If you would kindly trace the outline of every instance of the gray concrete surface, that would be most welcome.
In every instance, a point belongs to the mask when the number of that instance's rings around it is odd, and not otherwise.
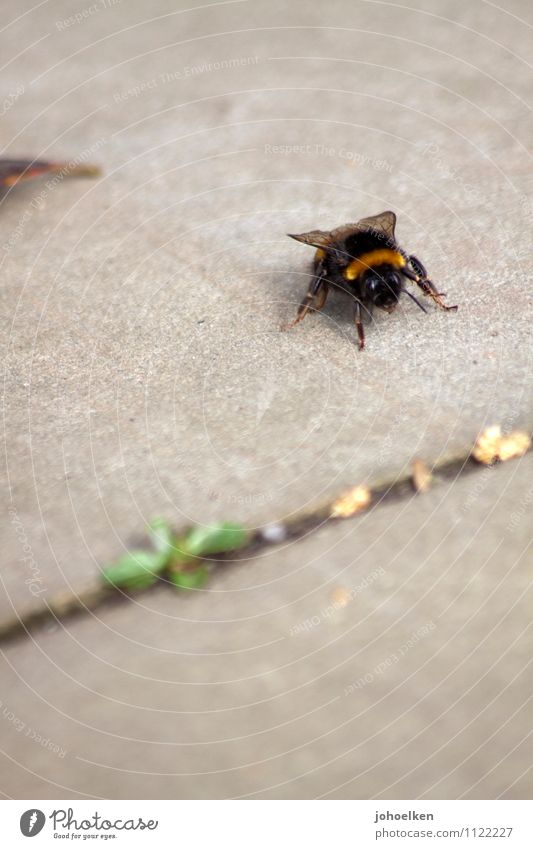
[[[532,456],[521,461],[440,487],[424,497],[415,496],[400,505],[380,507],[362,518],[325,529],[301,542],[218,572],[207,589],[178,599],[168,587],[89,617],[35,633],[33,638],[6,648],[2,665],[3,694],[4,787],[13,797],[101,797],[410,798],[529,798],[531,793],[531,603],[531,531],[526,510],[531,503]]]
[[[134,543],[148,518],[163,513],[177,525],[223,518],[239,519],[251,526],[282,519],[351,483],[398,475],[416,454],[434,460],[466,448],[486,422],[531,428],[531,265],[530,64],[531,9],[525,1],[493,5],[442,0],[428,6],[369,2],[290,5],[253,0],[207,7],[166,2],[101,4],[77,20],[82,8],[54,0],[8,22],[0,37],[4,57],[2,143],[8,154],[97,161],[106,172],[99,181],[22,185],[1,203],[1,311],[4,370],[6,531],[4,536],[0,616],[27,611],[58,591],[79,591],[97,582],[101,566]],[[288,335],[278,332],[306,288],[310,252],[285,237],[286,232],[331,226],[388,208],[397,210],[400,241],[420,255],[459,313],[423,315],[407,301],[394,316],[382,316],[369,331],[367,350],[359,355],[347,306],[339,298]],[[94,772],[75,761],[68,782],[98,796]],[[65,691],[73,712],[97,710],[97,698],[75,686]],[[160,620],[132,608],[115,615],[148,631]],[[280,763],[272,762],[254,785],[257,791],[284,781]],[[112,765],[135,769],[139,753],[125,745]],[[14,648],[14,663],[38,664],[34,645]],[[162,678],[174,680],[173,659],[157,652]],[[211,597],[200,597],[194,616],[209,620]],[[151,764],[166,763],[173,751],[154,746]],[[76,626],[102,642],[104,634],[89,620]],[[507,787],[503,765],[484,788]],[[405,780],[402,791],[408,796],[431,783]],[[242,620],[244,596],[235,594],[231,617]],[[520,555],[511,536],[503,561],[513,563]],[[473,773],[459,770],[458,788],[471,786]],[[335,576],[339,563],[326,557],[320,569]],[[355,792],[373,794],[374,784],[361,779]],[[413,708],[412,727],[425,727],[424,715]],[[432,546],[442,543],[439,523],[432,524]],[[208,792],[229,792],[213,775]],[[58,656],[71,644],[55,634]],[[31,787],[31,774],[21,771],[19,787]],[[24,757],[40,768],[35,745]],[[481,639],[474,624],[466,628],[469,641]],[[310,768],[328,760],[328,738],[319,758]],[[237,781],[230,791],[242,795],[248,782]],[[161,596],[160,603],[173,609],[178,600]],[[488,525],[484,545],[497,544]],[[453,780],[438,789],[454,796]],[[28,580],[37,580],[38,594],[30,593]],[[276,569],[289,568],[281,554]],[[328,792],[337,779],[324,777]],[[198,644],[211,640],[207,627]]]

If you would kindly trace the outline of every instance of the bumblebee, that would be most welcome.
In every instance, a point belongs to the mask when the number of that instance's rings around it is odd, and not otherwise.
[[[316,248],[312,277],[308,290],[299,307],[295,319],[282,329],[289,329],[299,322],[311,311],[320,311],[325,304],[330,286],[341,289],[352,297],[354,305],[354,320],[357,328],[360,350],[364,349],[365,339],[363,318],[371,321],[374,306],[391,313],[396,308],[401,294],[405,293],[426,313],[425,308],[405,286],[406,281],[412,281],[443,310],[457,310],[457,306],[448,306],[444,302],[445,293],[440,293],[429,278],[423,264],[414,256],[407,253],[397,244],[395,236],[396,216],[391,210],[374,216],[364,218],[357,222],[343,225],[331,231],[316,230],[297,235],[287,234],[293,239]]]

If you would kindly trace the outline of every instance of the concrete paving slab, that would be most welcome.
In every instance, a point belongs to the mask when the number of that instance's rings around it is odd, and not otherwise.
[[[530,6],[525,0],[506,0],[504,7],[444,0],[432,4],[333,0],[327,7],[256,0],[210,5],[169,1],[93,4],[80,19],[67,0],[33,6],[24,0],[0,35],[3,69],[2,142],[6,155],[96,161],[104,168],[101,180],[21,185],[1,201],[0,343],[4,366],[4,516],[1,618],[36,609],[57,592],[80,592],[98,582],[100,567],[136,543],[146,521],[162,513],[175,524],[236,518],[251,527],[285,518],[355,483],[400,475],[416,455],[432,461],[466,450],[484,424],[531,428],[531,127]],[[178,599],[163,590],[8,648],[2,721],[7,732],[4,791],[13,796],[254,796],[530,797],[531,758],[527,751],[529,584],[529,459],[463,482],[406,505],[386,508],[220,575],[206,593]],[[420,255],[460,312],[423,315],[408,303],[370,328],[365,354],[357,353],[350,311],[339,297],[288,335],[279,331],[307,287],[310,253],[285,233],[334,225],[388,208],[396,209],[401,243]],[[385,569],[339,613],[327,614],[330,588],[354,588],[380,568]]]
[[[467,447],[485,422],[531,426],[531,242],[527,232],[531,194],[529,135],[531,80],[527,2],[510,4],[509,10],[445,0],[428,8],[337,0],[324,9],[258,1],[199,7],[157,0],[147,17],[145,3],[107,4],[77,20],[69,3],[55,0],[18,19],[0,36],[10,62],[4,84],[13,95],[1,121],[8,153],[90,159],[103,165],[102,180],[20,186],[2,202],[2,281],[7,521],[0,616],[26,611],[60,590],[80,591],[97,580],[100,567],[128,547],[151,516],[162,513],[178,524],[233,517],[251,526],[283,518],[354,482],[399,473],[416,453],[432,460]],[[288,335],[279,331],[307,286],[310,252],[286,239],[285,232],[331,226],[386,208],[398,211],[401,242],[419,253],[460,310],[456,315],[421,314],[408,302],[393,316],[381,316],[368,334],[368,350],[359,356],[349,310],[339,297]],[[32,597],[26,580],[38,574],[42,593]],[[18,57],[12,44],[27,48]]]
[[[529,744],[531,707],[531,517],[533,456],[448,483],[397,504],[378,507],[358,519],[331,526],[295,544],[266,551],[263,556],[217,571],[207,589],[178,596],[168,586],[86,617],[41,630],[4,648],[2,666],[2,790],[17,798],[91,797],[150,798],[530,798],[532,757]]]

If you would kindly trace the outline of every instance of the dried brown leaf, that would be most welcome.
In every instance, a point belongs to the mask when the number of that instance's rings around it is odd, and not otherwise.
[[[48,174],[54,174],[63,177],[73,176],[78,177],[95,177],[101,173],[99,167],[84,163],[53,162],[38,160],[26,160],[0,159],[0,186],[9,188],[20,182],[30,180]]]

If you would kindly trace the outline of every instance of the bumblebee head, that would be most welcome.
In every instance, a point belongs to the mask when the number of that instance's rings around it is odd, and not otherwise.
[[[379,268],[372,268],[365,272],[362,282],[365,296],[370,301],[377,307],[390,311],[396,306],[403,288],[400,274],[392,268],[388,266],[383,266]]]

